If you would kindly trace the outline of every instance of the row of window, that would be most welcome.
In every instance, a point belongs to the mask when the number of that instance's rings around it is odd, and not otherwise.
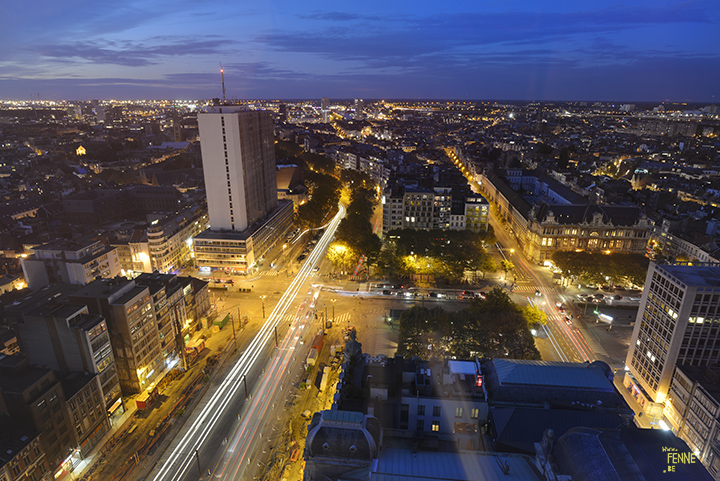
[[[417,415],[421,416],[425,415],[426,410],[426,406],[422,404],[418,404],[417,409]],[[432,417],[439,417],[441,414],[441,406],[433,406]],[[479,409],[473,407],[470,411],[470,417],[473,419],[477,419],[479,416]],[[463,407],[455,407],[455,418],[463,418]]]

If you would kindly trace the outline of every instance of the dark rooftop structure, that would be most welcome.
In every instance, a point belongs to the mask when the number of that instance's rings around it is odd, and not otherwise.
[[[541,222],[545,220],[549,212],[553,213],[557,223],[562,224],[573,224],[592,223],[593,219],[596,214],[600,214],[603,223],[611,223],[618,226],[629,226],[634,225],[640,220],[641,212],[639,208],[634,206],[585,205],[581,205],[575,204],[571,205],[555,204],[550,205],[543,202],[537,209],[535,215],[537,220]]]
[[[572,409],[605,410],[632,415],[632,411],[615,389],[612,383],[613,374],[608,365],[600,361],[589,363],[578,363],[501,359],[483,360],[483,368],[489,400],[494,405],[513,405],[517,404],[568,408]]]
[[[552,454],[557,465],[558,474],[570,475],[574,481],[709,481],[713,479],[702,464],[696,459],[686,443],[668,431],[641,429],[633,427],[623,427],[618,429],[609,430],[586,428],[578,428],[572,429],[558,439]]]

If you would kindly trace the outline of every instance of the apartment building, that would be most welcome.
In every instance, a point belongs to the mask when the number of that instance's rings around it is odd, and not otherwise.
[[[54,283],[64,283],[84,285],[98,278],[111,278],[120,274],[120,265],[116,248],[107,245],[101,241],[92,239],[83,241],[59,241],[32,248],[33,254],[20,260],[26,281],[31,289],[36,289]]]
[[[664,410],[665,417],[676,435],[685,441],[696,456],[716,479],[720,479],[720,370],[716,367],[699,367],[684,365],[678,365],[674,373]]]
[[[487,230],[489,223],[489,205],[483,197],[478,195],[465,197],[462,208],[454,204],[452,188],[448,187],[440,187],[430,188],[414,186],[397,186],[385,190],[382,201],[383,205],[383,235],[394,229],[409,229],[424,230],[437,229],[441,230],[452,229],[457,230],[461,227],[478,232]]]
[[[39,432],[25,426],[12,417],[6,414],[0,414],[0,480],[7,481],[24,481],[28,480],[39,481],[51,481],[53,478],[47,462],[46,457],[41,445]]]
[[[169,274],[143,274],[135,279],[138,285],[149,287],[153,303],[159,334],[162,356],[167,359],[181,360],[184,352],[185,343],[199,327],[199,320],[195,304],[195,297],[193,279],[189,277],[180,277]]]
[[[47,366],[64,376],[74,372],[97,374],[107,416],[113,418],[123,413],[120,385],[113,354],[107,322],[103,316],[89,313],[88,307],[83,303],[72,303],[68,298],[78,290],[77,286],[62,284],[55,284],[31,293],[7,308],[5,314],[7,321],[13,328],[17,334],[22,351],[32,365]]]
[[[23,424],[39,432],[42,450],[46,456],[48,464],[56,477],[72,470],[73,464],[78,458],[72,459],[77,446],[69,417],[62,385],[52,369],[31,366],[25,357],[16,355],[0,359],[0,413],[6,413]]]
[[[134,281],[120,278],[113,279],[99,279],[85,286],[71,296],[70,300],[76,303],[87,305],[89,313],[101,315],[106,320],[122,393],[129,394],[141,392],[148,387],[165,367],[165,363],[150,287],[139,285]]]

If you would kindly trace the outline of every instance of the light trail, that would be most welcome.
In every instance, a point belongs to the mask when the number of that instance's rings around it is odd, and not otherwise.
[[[346,211],[345,206],[340,203],[338,213],[325,227],[329,227],[270,314],[267,320],[225,378],[198,414],[193,413],[194,419],[185,427],[180,439],[167,456],[159,462],[160,466],[152,477],[153,481],[182,479],[192,463],[197,450],[201,449],[217,423],[240,388],[242,380],[255,365],[270,340],[274,338],[274,332],[292,303],[301,287],[306,282],[319,258],[323,255]]]

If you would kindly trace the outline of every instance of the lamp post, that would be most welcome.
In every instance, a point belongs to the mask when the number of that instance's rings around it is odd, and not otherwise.
[[[267,296],[265,295],[260,296],[260,297],[262,304],[262,317],[265,318],[265,311],[264,300]]]
[[[331,299],[330,301],[332,302],[333,322],[335,321],[335,305],[336,299]]]

